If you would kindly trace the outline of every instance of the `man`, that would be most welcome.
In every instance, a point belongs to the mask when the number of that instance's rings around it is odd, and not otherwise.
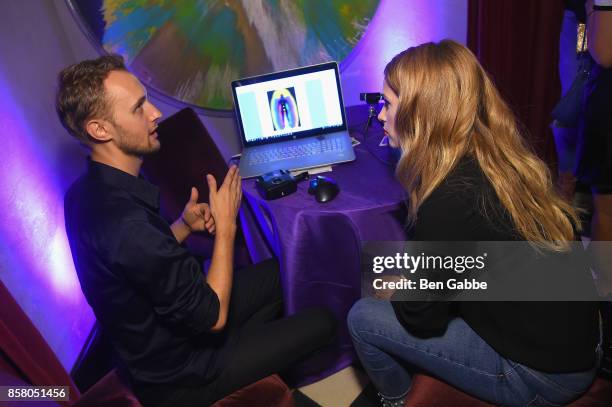
[[[56,108],[63,126],[90,151],[87,172],[72,185],[65,197],[66,228],[81,287],[102,328],[109,336],[120,361],[120,369],[130,376],[135,391],[144,405],[202,406],[213,402],[252,382],[281,370],[331,340],[336,324],[327,310],[312,310],[285,319],[275,320],[281,310],[282,303],[277,264],[272,261],[261,263],[233,276],[233,253],[237,215],[241,199],[241,179],[237,167],[231,167],[219,188],[211,175],[206,175],[210,191],[209,204],[197,203],[198,191],[194,187],[181,217],[169,226],[158,214],[158,189],[138,176],[144,156],[161,148],[155,129],[162,113],[148,100],[146,90],[134,75],[128,72],[120,56],[106,56],[67,67],[59,75]],[[192,231],[206,231],[216,234],[210,271],[204,276],[201,266],[181,244]]]

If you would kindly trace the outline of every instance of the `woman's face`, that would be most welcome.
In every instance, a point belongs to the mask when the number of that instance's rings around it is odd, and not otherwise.
[[[382,122],[385,135],[388,136],[390,146],[395,148],[399,147],[398,135],[395,129],[395,115],[398,107],[399,99],[395,93],[388,85],[386,81],[383,82],[383,93],[384,105],[377,118]]]

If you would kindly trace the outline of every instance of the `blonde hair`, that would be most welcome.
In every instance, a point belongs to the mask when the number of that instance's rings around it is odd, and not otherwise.
[[[409,195],[409,222],[414,223],[420,206],[464,156],[468,155],[474,158],[493,187],[498,198],[511,217],[516,231],[526,240],[540,247],[558,251],[567,250],[574,237],[573,225],[579,225],[575,210],[559,196],[554,189],[548,168],[527,146],[518,128],[515,117],[473,54],[465,47],[451,40],[444,40],[438,43],[427,43],[406,50],[395,56],[385,68],[385,81],[400,99],[395,116],[395,127],[402,154],[395,173]]]

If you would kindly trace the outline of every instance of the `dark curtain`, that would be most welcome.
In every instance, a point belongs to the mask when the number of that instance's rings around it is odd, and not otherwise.
[[[559,57],[559,38],[564,9],[563,0],[468,0],[468,46],[477,56],[483,66],[490,74],[506,100],[513,109],[526,130],[526,136],[538,155],[545,160],[556,175],[556,156],[553,137],[549,125],[551,121],[550,113],[560,97],[560,83],[557,66]]]

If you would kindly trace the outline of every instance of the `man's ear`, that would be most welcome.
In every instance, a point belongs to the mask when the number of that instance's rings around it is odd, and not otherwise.
[[[109,141],[113,138],[112,134],[111,125],[109,121],[102,119],[91,119],[86,122],[85,128],[87,133],[97,142],[105,142]]]

